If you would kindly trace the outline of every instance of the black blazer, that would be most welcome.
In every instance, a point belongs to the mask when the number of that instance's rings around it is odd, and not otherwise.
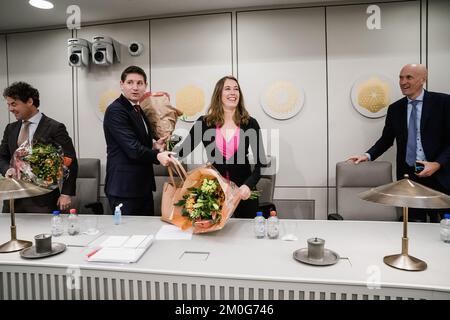
[[[182,159],[192,152],[201,141],[205,147],[209,162],[215,167],[222,176],[226,177],[228,172],[230,180],[240,186],[244,184],[253,190],[261,177],[261,167],[267,166],[267,162],[261,136],[260,128],[258,122],[253,118],[250,119],[247,125],[241,125],[240,130],[240,140],[237,152],[233,156],[226,160],[218,149],[215,143],[215,126],[208,126],[203,116],[196,121],[182,145],[177,148],[178,156]],[[248,153],[250,146],[255,159],[255,165],[252,172],[248,157]]]
[[[64,180],[61,193],[67,195],[75,196],[76,188],[76,182],[78,167],[76,153],[71,139],[66,129],[65,125],[43,114],[33,137],[34,141],[45,143],[50,143],[61,146],[64,152],[64,156],[72,158],[72,162],[69,168],[69,176]],[[4,176],[10,165],[10,161],[14,152],[18,148],[17,141],[21,126],[21,121],[17,121],[7,125],[5,129],[2,142],[0,146],[0,171]],[[39,197],[28,198],[33,201],[25,203],[19,207],[20,201],[16,199],[17,207],[17,212],[48,212],[49,208],[56,208],[56,202],[61,192],[57,189],[50,193]],[[42,210],[38,209],[42,206]]]
[[[450,95],[425,91],[423,101],[420,129],[422,145],[427,161],[441,163],[441,168],[434,174],[440,183],[448,190],[450,190]],[[389,106],[385,123],[382,135],[375,145],[367,151],[371,156],[372,161],[376,159],[392,146],[395,138],[397,146],[397,155],[396,159],[397,169],[397,179],[402,179],[404,174],[407,172],[406,155],[408,130],[407,127],[407,98],[405,97]]]
[[[107,147],[107,157],[105,187],[105,193],[111,196],[128,198],[141,197],[148,197],[152,196],[152,191],[156,191],[153,169],[153,164],[159,164],[157,158],[158,150],[152,150],[153,142],[150,124],[141,110],[141,116],[135,110],[130,102],[122,95],[109,105],[105,113],[103,126]],[[142,117],[147,125],[148,133],[146,132]]]

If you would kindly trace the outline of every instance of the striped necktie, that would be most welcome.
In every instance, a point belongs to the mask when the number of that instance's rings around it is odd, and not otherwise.
[[[17,143],[18,146],[20,147],[24,142],[29,140],[29,126],[31,122],[27,121],[23,121],[18,138]]]

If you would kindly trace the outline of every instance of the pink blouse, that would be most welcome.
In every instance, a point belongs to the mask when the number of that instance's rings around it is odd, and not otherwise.
[[[220,129],[217,125],[216,128],[216,145],[218,149],[222,154],[226,160],[230,159],[238,149],[240,136],[240,127],[237,127],[233,135],[228,142],[227,142]]]

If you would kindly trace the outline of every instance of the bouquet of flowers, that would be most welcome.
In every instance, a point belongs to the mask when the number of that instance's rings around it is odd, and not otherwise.
[[[63,156],[63,149],[52,144],[36,143],[32,145],[27,141],[20,146],[15,152],[12,159],[12,165],[16,170],[17,178],[34,184],[44,188],[51,189],[62,188],[62,183],[64,178],[68,173],[68,166],[70,166],[72,159]]]
[[[166,144],[167,150],[172,150],[175,144],[181,140],[181,137],[176,135],[171,135],[175,129],[176,123],[179,117],[183,115],[181,111],[171,105],[169,94],[165,92],[146,92],[140,101],[140,105],[151,125],[152,134],[155,139],[163,138],[167,137]]]
[[[220,222],[222,205],[225,199],[225,195],[217,179],[212,179],[204,178],[200,187],[196,187],[188,188],[188,193],[184,195],[182,200],[179,201],[174,205],[182,207],[182,215],[187,217],[196,224],[202,224],[202,226],[212,225]]]
[[[177,226],[184,230],[193,227],[193,233],[203,233],[210,232],[222,229],[232,215],[240,200],[239,189],[233,182],[227,180],[220,175],[218,171],[209,165],[196,168],[187,173],[184,171],[179,182],[166,182],[163,188],[163,194],[161,206],[161,219]],[[185,170],[180,168],[179,172]]]

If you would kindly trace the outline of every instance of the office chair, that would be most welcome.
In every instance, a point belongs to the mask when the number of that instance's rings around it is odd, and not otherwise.
[[[385,161],[374,161],[372,162],[363,162],[356,165],[351,162],[340,162],[336,164],[336,190],[337,212],[328,216],[328,220],[361,220],[384,221],[397,221],[399,216],[395,207],[381,205],[363,200],[358,197],[359,193],[370,189],[382,185],[392,182],[392,163]]]
[[[73,207],[76,208],[78,213],[84,213],[103,214],[104,212],[102,203],[100,201],[100,160],[91,158],[78,158],[78,175],[76,183],[76,195],[73,200]]]

